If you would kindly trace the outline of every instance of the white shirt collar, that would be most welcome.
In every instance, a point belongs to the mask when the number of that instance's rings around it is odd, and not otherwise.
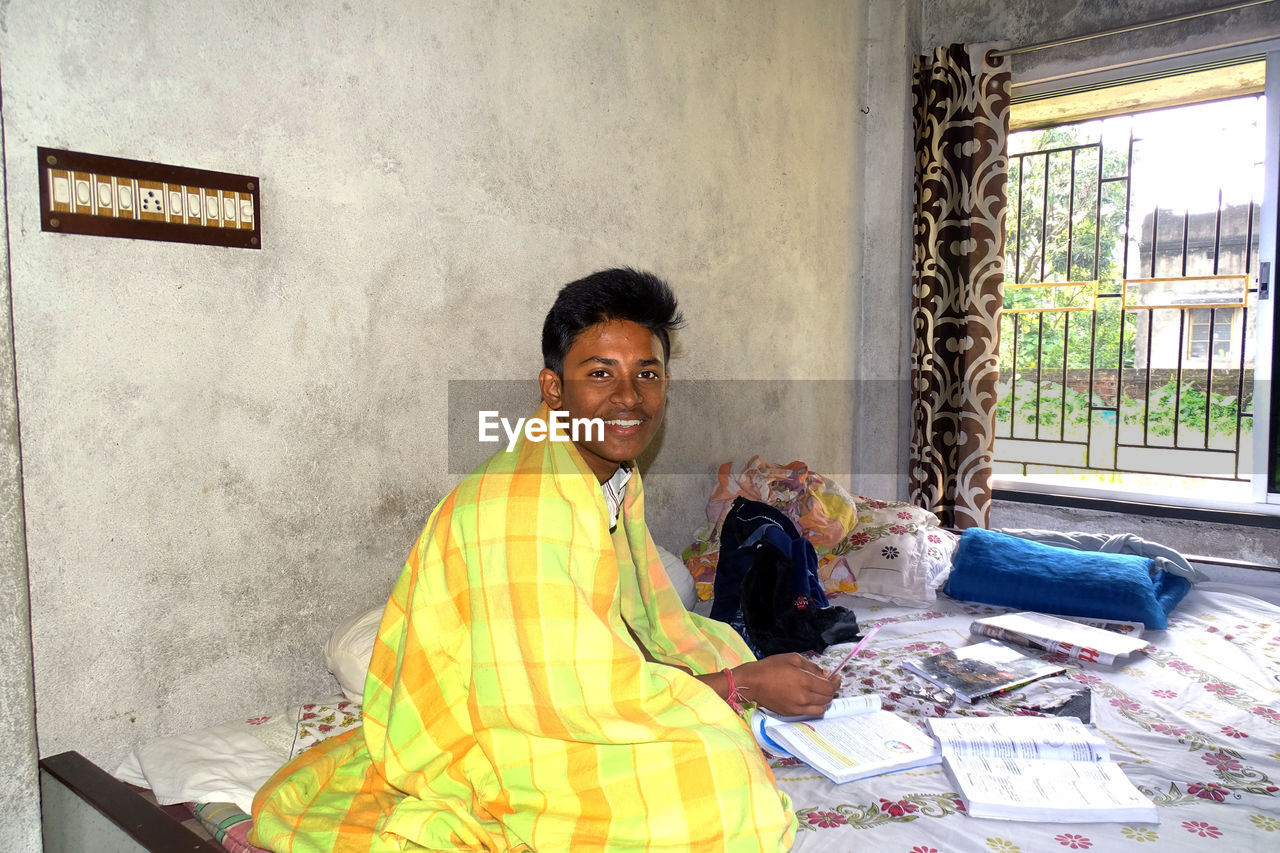
[[[620,466],[610,479],[601,484],[605,500],[610,513],[610,530],[614,529],[617,524],[625,494],[626,485],[632,475],[632,470],[625,466]]]

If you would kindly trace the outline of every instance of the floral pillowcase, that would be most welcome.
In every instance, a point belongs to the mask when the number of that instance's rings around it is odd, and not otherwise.
[[[830,595],[849,593],[899,604],[928,604],[936,599],[936,591],[946,580],[958,537],[942,529],[935,515],[911,504],[855,497],[834,481],[810,470],[802,461],[779,466],[754,457],[738,469],[728,462],[719,467],[718,484],[707,505],[707,521],[683,556],[702,601],[712,598],[719,545],[720,527],[734,498],[740,496],[776,507],[787,515],[816,550],[824,590]]]
[[[904,605],[927,604],[936,600],[936,591],[945,583],[958,540],[958,536],[941,528],[935,515],[911,504],[860,498],[856,499],[857,523],[835,549],[843,552],[843,559],[857,580],[857,595]]]

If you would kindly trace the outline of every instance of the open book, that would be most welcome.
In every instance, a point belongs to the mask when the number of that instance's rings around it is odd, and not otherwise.
[[[1065,667],[1030,657],[1016,648],[994,640],[987,641],[920,658],[904,658],[901,663],[904,668],[945,689],[969,704],[978,698],[1026,684],[1041,678],[1063,672]]]
[[[799,758],[838,784],[890,772],[934,764],[940,762],[940,753],[935,742],[917,727],[880,707],[880,698],[877,693],[835,699],[824,715],[817,718],[779,718],[762,711],[755,712],[751,719],[751,728],[761,746],[772,753]]]
[[[1077,720],[1063,717],[930,718],[928,726],[941,745],[944,766],[962,797],[970,816],[1000,819],[1063,822],[1159,822],[1157,808],[1125,776],[1119,765],[1110,760],[1106,743]]]
[[[1121,634],[1062,618],[1034,612],[1016,612],[975,620],[970,626],[970,632],[975,635],[998,639],[1022,646],[1064,654],[1071,658],[1111,666],[1118,657],[1128,655],[1147,646],[1147,642],[1138,636]]]

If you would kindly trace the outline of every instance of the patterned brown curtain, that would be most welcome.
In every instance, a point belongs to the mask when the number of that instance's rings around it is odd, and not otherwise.
[[[1004,265],[1009,87],[1008,60],[980,56],[965,45],[950,45],[915,61],[913,87],[915,144],[914,251],[912,314],[913,342],[911,364],[913,429],[910,450],[911,501],[936,513],[946,526],[986,526],[989,514],[992,447]]]

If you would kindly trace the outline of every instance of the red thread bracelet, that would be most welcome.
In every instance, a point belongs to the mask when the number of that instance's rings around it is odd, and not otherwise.
[[[728,693],[726,700],[730,707],[736,712],[740,714],[744,711],[742,703],[744,697],[739,689],[735,684],[731,669],[726,668],[721,671],[726,676],[728,687]]]

